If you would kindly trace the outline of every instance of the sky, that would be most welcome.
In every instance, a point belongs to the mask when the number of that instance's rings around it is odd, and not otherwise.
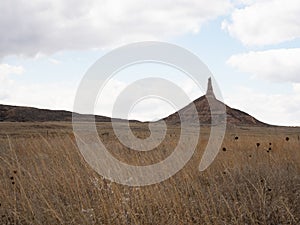
[[[174,44],[184,48],[197,55],[208,67],[213,74],[222,93],[223,99],[227,105],[244,111],[264,122],[277,125],[300,126],[300,1],[296,0],[174,0],[154,1],[140,0],[89,0],[85,1],[75,0],[35,0],[31,1],[13,0],[2,0],[0,4],[0,104],[31,106],[40,108],[72,110],[76,91],[83,76],[95,61],[112,50],[126,44],[142,41],[162,41]],[[171,80],[182,88],[193,100],[204,94],[205,90],[198,90],[185,75],[166,66],[146,64],[134,66],[118,73],[108,84],[103,93],[103,100],[96,105],[95,113],[110,116],[114,101],[123,89],[132,82],[146,76],[159,76]],[[172,113],[175,109],[162,100],[149,98],[138,103],[130,114],[129,119],[154,120]]]

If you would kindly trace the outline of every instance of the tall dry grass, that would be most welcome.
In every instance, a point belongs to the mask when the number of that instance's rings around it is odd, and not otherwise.
[[[78,150],[71,129],[58,129],[49,131],[50,127],[31,130],[29,126],[13,133],[1,129],[0,136],[0,224],[219,224],[300,224],[300,143],[297,132],[286,130],[269,130],[259,129],[255,130],[233,129],[228,130],[226,138],[216,159],[209,169],[202,173],[197,170],[207,139],[209,131],[204,129],[197,149],[193,157],[185,167],[173,177],[161,183],[143,187],[130,187],[117,184],[104,179],[93,171],[85,162]],[[110,150],[116,157],[134,164],[149,164],[160,160],[170,154],[176,144],[179,132],[176,128],[170,129],[165,142],[160,145],[156,150],[143,154],[124,149],[116,140],[110,128],[101,126],[99,133],[105,143],[109,146]],[[148,135],[147,131],[135,126],[136,134],[143,138]]]

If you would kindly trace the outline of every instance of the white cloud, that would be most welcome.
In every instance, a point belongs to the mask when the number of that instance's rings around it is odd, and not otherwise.
[[[287,94],[266,94],[249,88],[243,87],[239,87],[231,94],[226,97],[226,104],[232,107],[237,108],[241,110],[250,114],[263,122],[275,125],[296,126],[300,126],[300,87],[296,84],[297,88],[294,88],[294,92]]]
[[[272,94],[265,90],[260,91],[249,88],[241,87],[237,88],[233,93],[226,96],[226,101],[229,105],[244,111],[254,116],[261,121],[276,125],[281,125],[300,126],[300,74],[300,48],[295,48],[293,49],[277,49],[262,51],[254,51],[246,53],[234,55],[227,60],[227,64],[237,69],[242,72],[249,73],[255,78],[278,82],[287,82],[291,83],[293,88],[287,93]]]
[[[28,85],[22,84],[15,80],[8,79],[0,83],[0,104],[16,105],[21,106],[26,106],[51,109],[61,109],[72,110],[73,102],[75,94],[75,90],[74,86],[68,84],[62,83],[53,83],[49,84],[41,83],[36,83]]]
[[[149,96],[145,95],[146,98],[140,100],[132,109],[128,116],[129,119],[135,119],[143,121],[148,121],[155,120],[159,118],[163,118],[177,111],[190,102],[179,102],[183,104],[177,107],[170,104],[170,103],[159,98],[161,96]],[[103,115],[107,116],[112,117],[112,113],[115,101],[117,100],[118,96],[122,94],[123,90],[134,82],[126,83],[120,81],[116,79],[112,79],[106,83],[104,88],[102,89],[95,106],[95,113],[99,115]],[[181,88],[182,91],[192,100],[199,96],[201,92],[197,86],[189,77],[185,79],[173,79],[172,81],[168,79],[171,82]],[[156,86],[156,87],[160,85],[158,82],[156,85],[150,85],[147,87],[143,87],[139,89],[139,94],[144,93],[148,93],[146,89]],[[128,95],[129,99],[123,102],[132,103],[131,95]],[[132,88],[129,92],[132,92]]]
[[[235,0],[233,1],[236,6],[241,6],[250,5],[254,3],[255,3],[256,0]]]
[[[23,74],[24,70],[25,69],[21,66],[15,66],[7,64],[0,64],[0,99],[1,101],[6,99],[9,98],[10,94],[14,89],[10,89],[14,82],[13,79],[10,78],[10,75],[18,75]]]
[[[230,8],[231,4],[229,0],[211,0],[208,5],[206,0],[167,0],[163,1],[133,0],[104,0],[100,1],[94,0],[83,1],[77,0],[62,1],[58,0],[34,1],[29,1],[11,0],[11,1],[0,1],[0,27],[1,31],[0,40],[0,56],[13,55],[35,55],[39,53],[48,54],[63,50],[84,49],[94,49],[105,48],[133,41],[137,41],[153,39],[163,39],[183,34],[189,32],[197,32],[203,23],[227,12]]]
[[[9,75],[14,74],[22,74],[24,72],[24,68],[21,66],[14,66],[7,64],[0,64],[0,81],[3,81],[8,78]]]
[[[231,15],[231,21],[225,20],[222,24],[222,28],[228,31],[231,35],[239,40],[246,45],[255,45],[257,46],[275,44],[295,39],[300,37],[300,1],[298,0],[258,0],[254,1],[242,0],[247,5],[241,8],[236,8]]]
[[[48,61],[53,64],[56,65],[58,65],[62,63],[62,62],[58,60],[53,58],[49,58]]]
[[[278,49],[262,51],[255,51],[247,53],[239,54],[231,56],[226,63],[242,72],[252,73],[255,77],[264,79],[269,80],[283,82],[289,82],[300,83],[300,48],[296,48],[292,49]]]
[[[0,99],[1,101],[6,99],[9,98],[10,94],[10,91],[13,90],[13,89],[10,90],[10,87],[13,86],[14,81],[9,77],[10,75],[17,74],[22,74],[24,71],[23,67],[19,66],[14,66],[7,64],[0,64]]]
[[[297,84],[293,84],[293,89],[295,92],[300,94],[300,83],[295,83]]]

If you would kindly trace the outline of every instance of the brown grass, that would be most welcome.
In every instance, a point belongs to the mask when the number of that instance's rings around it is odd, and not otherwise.
[[[215,162],[204,172],[198,172],[198,166],[210,131],[204,127],[196,153],[185,167],[173,177],[161,183],[144,187],[130,187],[117,184],[104,179],[93,171],[85,162],[78,150],[69,124],[59,123],[30,124],[22,123],[2,123],[0,130],[0,224],[219,224],[300,224],[300,152],[299,129],[277,128],[230,128]],[[170,153],[177,142],[179,130],[175,127],[169,129],[166,140],[156,149],[148,153],[140,153],[123,148],[116,140],[109,125],[99,123],[99,134],[115,156],[133,164],[147,164],[159,161]],[[133,124],[132,128],[137,135],[143,138],[149,135],[147,129],[137,124]]]

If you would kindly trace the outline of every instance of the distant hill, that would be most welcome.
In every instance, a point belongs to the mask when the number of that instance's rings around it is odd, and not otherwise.
[[[206,95],[199,98],[193,102],[196,107],[198,114],[191,113],[191,104],[178,111],[185,114],[186,119],[192,121],[197,117],[199,118],[200,124],[205,125],[211,124],[211,113],[217,116],[217,123],[221,123],[224,122],[224,116],[220,113],[220,109],[225,107],[227,115],[227,125],[237,126],[241,125],[250,126],[271,126],[258,120],[246,113],[236,109],[231,108],[215,98],[211,82],[211,79],[209,79],[207,91]],[[58,121],[72,121],[72,112],[60,110],[36,109],[38,108],[16,106],[2,105],[0,103],[0,122],[35,122]],[[177,112],[163,119],[169,124],[180,124],[180,120],[178,112]],[[96,122],[111,122],[111,118],[103,116],[95,116]],[[214,109],[211,111],[209,103],[210,102]]]
[[[216,99],[212,99],[209,101],[214,103],[216,109],[217,108],[225,107],[227,116],[226,120],[228,125],[237,126],[261,126],[266,127],[271,125],[264,123],[260,121],[248,114],[239,110],[230,107],[221,102]],[[197,110],[198,114],[197,116],[190,112],[191,105],[189,105],[180,110],[185,116],[188,121],[193,121],[195,117],[198,117],[201,125],[211,125],[211,114],[210,107],[207,96],[202,96],[193,102]],[[167,123],[172,124],[180,124],[180,118],[178,112],[170,115],[164,119]],[[218,124],[224,122],[224,116],[221,114],[218,115],[218,112],[215,112]]]
[[[250,126],[272,126],[262,122],[256,119],[250,115],[246,113],[236,109],[234,109],[226,105],[222,102],[216,99],[210,78],[208,81],[207,94],[197,99],[192,103],[183,108],[179,112],[185,115],[186,120],[194,121],[195,117],[198,117],[201,125],[211,125],[211,114],[213,114],[217,117],[216,122],[220,123],[224,122],[224,116],[222,113],[222,108],[224,112],[225,110],[227,115],[226,121],[227,119],[227,125],[237,126],[241,125]],[[167,123],[176,124],[180,124],[180,118],[178,112],[170,115],[164,119]],[[191,113],[191,104],[194,104],[198,113],[196,116],[192,111]]]
[[[15,106],[3,105],[0,104],[0,122],[37,122],[58,121],[66,121],[64,122],[72,121],[72,112],[61,110],[55,110],[41,109],[30,107]],[[95,118],[97,122],[110,122],[111,118],[103,116],[96,116]]]

